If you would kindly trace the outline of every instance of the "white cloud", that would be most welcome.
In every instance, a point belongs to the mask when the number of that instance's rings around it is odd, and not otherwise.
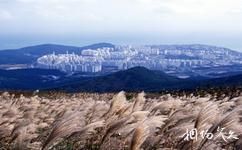
[[[206,23],[212,21],[225,22],[236,19],[242,22],[242,16],[238,19],[238,15],[242,9],[242,0],[232,0],[234,1],[226,0],[101,0],[50,0],[46,1],[40,0],[16,0],[17,5],[12,5],[16,7],[20,6],[19,8],[15,8],[16,14],[20,14],[19,17],[27,16],[30,20],[35,17],[39,17],[40,21],[47,21],[44,23],[60,22],[66,21],[85,26],[88,24],[98,24],[96,28],[106,26],[113,28],[119,28],[121,23],[125,28],[129,25],[140,25],[142,26],[151,25],[150,21],[155,23],[153,24],[159,24],[166,28],[170,26],[163,26],[170,22],[179,24],[182,26],[192,26],[198,22],[204,22]]]
[[[165,37],[168,35],[179,35],[182,39],[186,35],[190,36],[194,34],[198,37],[200,33],[209,37],[213,34],[218,33],[231,36],[242,32],[242,0],[4,0],[0,1],[0,19],[5,21],[4,25],[0,24],[0,28],[4,26],[5,30],[1,30],[0,34],[4,32],[11,32],[16,33],[29,32],[29,34],[53,34],[89,35],[103,35],[112,37],[114,35],[125,36],[125,37],[137,35],[138,36],[154,35],[157,37],[161,36]]]
[[[11,13],[5,10],[0,10],[0,20],[5,20],[3,21],[8,20],[14,19],[13,18],[13,17]]]

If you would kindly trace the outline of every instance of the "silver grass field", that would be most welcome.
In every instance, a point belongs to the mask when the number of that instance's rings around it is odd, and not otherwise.
[[[10,94],[6,92],[0,95],[0,150],[10,149],[29,150],[46,150],[50,149],[55,150],[69,150],[73,149],[84,150],[137,150],[141,149],[148,150],[154,150],[158,149],[163,150],[219,150],[242,149],[242,124],[241,120],[242,110],[242,95],[233,97],[224,96],[218,100],[216,96],[209,94],[201,96],[194,96],[193,94],[176,96],[169,94],[158,94],[154,97],[147,96],[144,92],[133,94],[133,96],[127,96],[128,94],[122,91],[114,94],[91,94],[85,93],[51,96],[43,96],[39,95],[27,96]],[[238,137],[238,139],[230,139],[225,142],[221,137],[214,139],[209,139],[198,137],[197,139],[185,140],[184,134],[190,130],[195,129],[199,132],[206,130],[213,134],[214,136],[219,135],[217,128],[224,128],[226,132],[233,131]]]

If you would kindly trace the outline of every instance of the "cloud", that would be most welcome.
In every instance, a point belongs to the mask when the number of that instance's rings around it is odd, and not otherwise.
[[[13,19],[13,17],[11,13],[5,10],[0,10],[0,20],[9,20]]]
[[[222,23],[220,26],[224,27],[228,25],[228,21],[240,20],[239,21],[240,26],[242,22],[242,14],[240,14],[242,9],[242,0],[236,0],[231,1],[227,0],[101,0],[50,0],[46,1],[40,0],[8,0],[10,1],[5,1],[7,10],[8,13],[4,12],[0,13],[6,18],[11,18],[11,14],[15,14],[17,24],[22,18],[22,20],[29,23],[28,26],[34,26],[40,24],[44,24],[52,26],[54,24],[65,24],[66,28],[72,29],[76,26],[80,26],[80,28],[95,29],[103,30],[106,27],[110,29],[125,30],[129,31],[129,27],[133,30],[133,27],[137,26],[135,29],[149,28],[158,29],[158,25],[162,27],[158,31],[169,30],[174,30],[174,28],[169,28],[179,24],[178,29],[182,27],[184,31],[189,30],[198,24],[204,24],[204,27],[214,29],[213,25],[208,25],[207,23],[216,22]],[[241,18],[238,18],[239,14]]]
[[[0,0],[0,20],[4,20],[4,24],[0,24],[1,29],[0,34],[15,34],[17,35],[26,34],[38,36],[51,36],[55,35],[70,36],[90,36],[118,39],[122,38],[132,39],[127,37],[137,37],[132,41],[145,37],[152,39],[152,34],[154,38],[163,37],[169,39],[177,39],[176,42],[185,38],[192,40],[202,34],[204,38],[210,39],[211,35],[220,34],[233,36],[242,32],[242,0],[156,0]]]

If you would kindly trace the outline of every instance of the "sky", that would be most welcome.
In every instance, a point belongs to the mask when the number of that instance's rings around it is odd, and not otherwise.
[[[79,46],[102,42],[109,42],[115,44],[132,44],[136,45],[155,44],[205,44],[228,47],[229,48],[242,51],[242,0],[0,0],[0,49],[17,48],[25,46],[49,43]]]

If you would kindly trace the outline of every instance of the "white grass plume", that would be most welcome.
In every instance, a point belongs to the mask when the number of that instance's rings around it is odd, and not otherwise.
[[[130,150],[140,150],[141,147],[144,142],[149,135],[149,126],[147,124],[143,123],[135,129],[133,136],[131,141]]]

